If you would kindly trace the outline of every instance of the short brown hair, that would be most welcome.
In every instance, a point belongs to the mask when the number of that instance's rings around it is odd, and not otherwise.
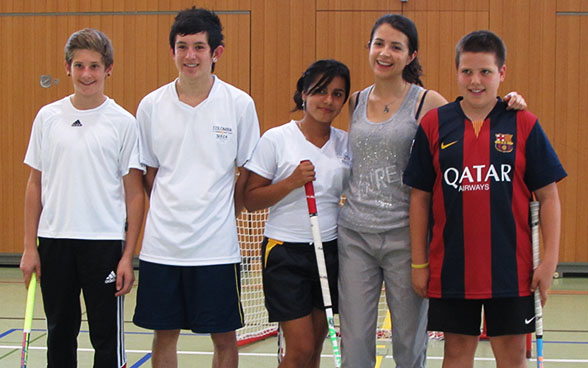
[[[459,67],[460,58],[462,53],[467,52],[479,53],[480,52],[494,54],[496,59],[496,65],[500,68],[504,65],[506,58],[506,46],[500,37],[491,31],[485,30],[478,30],[480,31],[475,31],[468,34],[461,39],[456,46],[455,59],[456,67]]]
[[[65,59],[68,64],[71,65],[75,50],[90,50],[98,52],[102,56],[102,60],[106,68],[109,68],[113,63],[113,48],[110,39],[105,34],[98,30],[90,28],[86,28],[73,33],[69,38],[65,46]]]

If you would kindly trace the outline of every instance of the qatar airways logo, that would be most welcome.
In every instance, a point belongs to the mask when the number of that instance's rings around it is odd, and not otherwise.
[[[503,164],[499,166],[491,165],[474,165],[470,167],[465,167],[460,173],[460,170],[455,168],[449,168],[444,171],[443,177],[445,184],[451,186],[461,192],[468,191],[488,191],[490,188],[490,182],[511,182],[511,179],[509,175],[512,171],[511,165],[507,164]]]

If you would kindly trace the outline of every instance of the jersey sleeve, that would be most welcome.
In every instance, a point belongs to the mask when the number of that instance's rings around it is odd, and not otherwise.
[[[149,98],[149,95],[140,102],[137,112],[138,138],[138,155],[140,164],[151,167],[158,168],[159,166],[159,162],[153,151],[152,123],[151,114],[151,107],[152,103]]]
[[[32,168],[37,170],[42,171],[42,146],[43,124],[43,110],[40,110],[36,116],[34,120],[31,132],[29,143],[25,157],[24,163]]]
[[[526,143],[526,160],[525,181],[530,191],[534,191],[552,183],[557,182],[567,176],[567,175],[559,159],[547,137],[537,120],[532,128]]]
[[[435,173],[433,163],[433,157],[430,148],[429,139],[423,128],[422,124],[417,128],[417,132],[411,148],[411,152],[408,164],[403,176],[403,183],[411,187],[428,192],[432,192],[435,179]]]
[[[236,163],[238,167],[244,166],[246,162],[250,159],[253,152],[259,139],[260,133],[259,123],[254,103],[252,99],[248,96],[248,101],[238,123],[238,143]]]
[[[277,170],[277,158],[276,143],[272,138],[271,130],[263,135],[257,144],[250,160],[245,164],[245,168],[267,179],[272,180],[275,178]]]
[[[123,176],[127,175],[132,168],[144,171],[144,167],[140,164],[138,156],[138,128],[134,117],[130,117],[129,122],[125,124],[125,128],[122,135],[122,143],[120,155],[120,165],[119,169],[122,177]]]

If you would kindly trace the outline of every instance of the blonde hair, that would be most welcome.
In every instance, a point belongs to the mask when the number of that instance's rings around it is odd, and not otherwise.
[[[109,68],[113,63],[113,48],[110,39],[105,34],[98,30],[90,28],[86,28],[73,33],[69,38],[65,46],[65,59],[68,65],[71,65],[75,50],[90,50],[98,52],[102,56],[102,60],[106,68]]]

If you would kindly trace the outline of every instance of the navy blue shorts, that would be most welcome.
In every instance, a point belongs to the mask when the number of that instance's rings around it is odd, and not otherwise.
[[[270,322],[277,322],[288,321],[310,315],[313,309],[324,309],[322,294],[315,253],[313,245],[308,243],[292,243],[279,241],[265,237],[262,243],[263,268],[262,272],[265,303]],[[338,291],[337,287],[338,261],[337,240],[324,242],[323,246],[328,277],[333,313],[338,313]]]
[[[222,333],[236,330],[242,327],[244,319],[240,298],[240,264],[228,264],[204,266],[172,266],[140,261],[137,301],[133,322],[140,327],[155,330],[172,330],[183,329],[190,330],[196,333]]]
[[[509,298],[479,299],[445,299],[433,298],[429,299],[428,326],[428,331],[438,331],[475,336],[480,335],[481,325],[481,315],[482,305],[484,309],[484,317],[486,321],[487,333],[488,337],[531,333],[535,331],[535,324],[534,297],[532,296]]]

